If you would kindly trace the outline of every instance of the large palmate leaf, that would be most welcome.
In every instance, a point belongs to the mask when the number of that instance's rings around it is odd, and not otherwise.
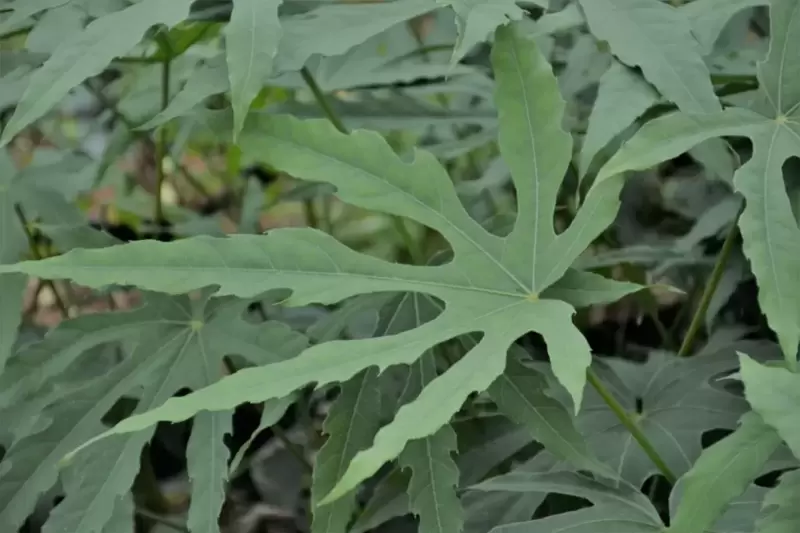
[[[308,383],[344,382],[368,366],[380,367],[413,363],[429,348],[462,334],[481,333],[480,341],[465,356],[429,384],[415,400],[401,407],[393,422],[379,431],[371,448],[357,455],[333,492],[321,504],[343,495],[403,450],[407,442],[431,435],[446,423],[471,392],[485,390],[504,369],[508,345],[530,330],[540,333],[547,342],[554,375],[567,390],[576,409],[581,404],[590,354],[586,341],[572,323],[573,306],[557,298],[559,291],[580,295],[582,287],[597,284],[598,276],[572,271],[563,279],[571,263],[616,216],[621,180],[603,180],[591,190],[571,226],[556,236],[553,225],[556,197],[570,159],[572,139],[561,127],[564,104],[551,69],[532,42],[519,37],[513,26],[498,29],[492,56],[497,83],[501,152],[512,173],[520,208],[514,228],[506,238],[486,232],[463,208],[445,171],[430,153],[417,151],[409,162],[396,155],[382,137],[362,130],[346,136],[323,121],[301,121],[286,117],[267,117],[253,123],[240,142],[244,154],[265,159],[274,167],[300,178],[333,184],[340,199],[351,204],[409,218],[440,232],[454,251],[452,261],[438,266],[414,266],[389,263],[351,251],[324,233],[309,229],[281,229],[262,236],[237,235],[230,238],[192,238],[173,243],[138,242],[102,250],[75,250],[57,258],[0,267],[0,272],[24,272],[45,277],[66,277],[93,288],[119,282],[176,294],[214,284],[222,295],[252,296],[270,289],[288,288],[293,292],[284,304],[332,303],[357,294],[382,291],[424,292],[444,302],[445,310],[432,322],[400,334],[355,341],[335,341],[313,346],[297,359],[255,370],[245,370],[214,385],[123,421],[112,432],[140,431],[160,420],[183,420],[202,410],[227,410],[239,404],[281,397]]]
[[[717,352],[711,351],[690,359],[680,359],[670,354],[653,353],[644,365],[620,359],[608,359],[608,371],[598,367],[598,372],[606,375],[604,381],[610,384],[611,392],[627,411],[636,414],[637,424],[672,471],[679,476],[688,471],[702,452],[701,436],[710,429],[721,428],[733,429],[742,414],[748,410],[745,400],[723,389],[721,385],[714,382],[714,378],[736,369],[738,362],[732,348],[727,347]],[[651,461],[599,395],[591,391],[587,395],[578,424],[588,441],[591,449],[622,478],[636,486],[641,486],[648,477],[659,473]]]
[[[60,459],[76,445],[102,430],[101,418],[119,398],[143,384],[136,412],[143,412],[161,404],[182,388],[200,389],[220,379],[224,375],[223,356],[236,353],[259,365],[292,357],[305,347],[305,338],[276,323],[253,325],[241,318],[247,301],[209,298],[209,290],[199,299],[150,294],[144,307],[133,312],[84,317],[66,322],[40,343],[29,346],[19,365],[7,368],[9,380],[25,371],[41,375],[29,377],[9,399],[14,402],[10,414],[32,410],[52,422],[38,431],[28,432],[13,444],[4,458],[10,464],[0,476],[0,522],[5,530],[15,530],[34,505],[38,494],[48,489],[56,479]],[[109,439],[93,450],[78,455],[68,469],[74,469],[80,489],[69,493],[50,515],[46,530],[100,532],[110,517],[116,501],[129,489],[137,472],[141,451],[155,429]],[[193,504],[189,514],[189,524],[202,524],[210,532],[221,507],[223,494],[223,473],[227,473],[227,450],[221,440],[230,427],[230,412],[204,413],[195,420],[188,453],[189,474],[195,481],[192,492]],[[87,359],[80,356],[93,345],[120,339],[140,339],[130,355],[99,377],[63,375],[63,368],[85,367]]]
[[[689,112],[707,112],[720,110],[720,104],[714,92],[708,70],[699,52],[699,47],[692,33],[690,24],[678,9],[666,2],[647,0],[580,0],[591,31],[599,39],[607,41],[613,53],[624,63],[632,67],[640,67],[645,77],[668,99],[674,102],[681,110]]]
[[[532,531],[547,533],[566,531],[573,533],[654,533],[663,530],[664,526],[657,512],[646,496],[633,487],[623,482],[616,487],[573,472],[549,472],[543,473],[518,470],[488,480],[469,489],[479,491],[488,491],[530,493],[555,493],[569,495],[590,500],[594,506],[535,520],[505,524],[492,529],[492,533],[520,533]],[[531,515],[534,509],[528,509]]]
[[[703,451],[697,461],[681,481],[685,484],[685,489],[667,532],[672,533],[705,533],[716,522],[730,502],[744,493],[751,483],[761,472],[764,466],[781,444],[780,438],[756,413],[747,413],[738,428],[730,435]]]
[[[273,60],[277,52],[281,36],[281,31],[278,16],[278,9],[283,0],[235,0],[230,21],[226,28],[226,54],[234,119],[233,139],[236,140],[245,120],[251,103],[261,88],[266,77],[271,73]]]
[[[759,286],[759,302],[770,326],[776,333],[789,363],[794,367],[800,338],[800,285],[795,278],[800,265],[800,234],[784,184],[782,168],[788,158],[800,155],[800,56],[793,40],[800,30],[800,0],[770,0],[771,35],[769,52],[765,60],[758,63],[758,78],[760,85],[756,99],[749,108],[731,107],[720,112],[704,114],[673,113],[648,123],[611,159],[601,172],[600,179],[635,169],[643,169],[678,155],[707,139],[719,136],[748,136],[753,142],[753,157],[734,174],[734,186],[745,197],[746,205],[739,221],[745,254],[749,260]]]
[[[33,74],[22,98],[0,137],[0,145],[6,145],[15,134],[45,114],[75,87],[88,78],[101,72],[114,58],[127,52],[136,45],[151,26],[158,24],[173,26],[184,20],[188,16],[192,0],[174,0],[167,2],[160,0],[142,0],[123,10],[106,15],[91,22],[84,30],[62,44],[44,64]]]

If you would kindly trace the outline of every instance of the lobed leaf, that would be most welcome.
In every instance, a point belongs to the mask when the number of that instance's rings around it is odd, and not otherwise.
[[[730,435],[704,450],[696,462],[682,480],[686,485],[681,501],[666,533],[704,533],[712,527],[730,502],[743,493],[761,472],[764,466],[781,443],[779,435],[766,425],[757,414],[749,413],[742,420],[740,426]]]
[[[436,230],[451,244],[453,259],[439,266],[413,266],[389,263],[354,252],[324,233],[308,229],[279,229],[264,236],[236,235],[229,238],[194,237],[171,243],[139,242],[98,250],[74,250],[57,258],[0,267],[0,272],[24,272],[45,277],[66,278],[94,288],[118,282],[175,294],[214,285],[219,295],[254,296],[273,289],[289,289],[293,292],[285,304],[333,303],[358,294],[392,291],[423,293],[444,302],[445,310],[433,320],[407,332],[376,338],[329,342],[311,347],[297,358],[239,372],[181,398],[172,398],[159,407],[124,420],[104,435],[134,432],[160,421],[181,421],[201,411],[225,411],[241,403],[280,398],[309,383],[324,384],[347,381],[366,368],[411,364],[434,345],[464,334],[481,334],[479,343],[445,373],[435,378],[415,400],[401,407],[392,423],[379,430],[372,447],[358,454],[334,489],[320,503],[327,503],[350,492],[360,482],[403,451],[406,442],[428,437],[444,426],[472,392],[486,390],[505,368],[505,355],[511,343],[530,330],[540,333],[548,345],[554,374],[569,393],[576,410],[581,403],[587,367],[591,357],[587,343],[572,323],[573,305],[547,296],[547,290],[558,287],[573,261],[616,216],[621,180],[605,179],[592,188],[571,226],[557,236],[553,224],[556,196],[571,156],[571,139],[561,126],[564,105],[550,67],[533,42],[520,37],[515,27],[498,28],[492,58],[497,80],[496,102],[500,113],[500,152],[509,165],[519,201],[519,214],[514,229],[504,238],[485,231],[464,209],[446,172],[430,153],[416,151],[410,160],[399,158],[381,136],[361,130],[345,136],[326,122],[269,115],[250,122],[240,142],[246,159],[261,157],[272,166],[294,176],[335,186],[338,198],[350,204],[408,218]],[[579,289],[588,288],[597,278],[580,277]],[[604,286],[604,298],[620,286]]]

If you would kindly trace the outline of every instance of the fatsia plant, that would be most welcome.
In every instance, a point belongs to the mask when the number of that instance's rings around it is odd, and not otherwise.
[[[104,435],[141,431],[160,421],[181,421],[201,412],[227,410],[241,403],[280,398],[307,384],[345,383],[372,366],[384,371],[391,366],[413,364],[429,349],[461,335],[475,334],[477,343],[445,372],[434,378],[397,411],[393,421],[379,430],[369,448],[357,453],[330,491],[317,502],[323,506],[351,492],[358,484],[420,439],[439,438],[438,433],[471,393],[488,389],[504,371],[509,345],[531,330],[541,334],[547,344],[553,373],[576,409],[580,406],[591,356],[587,342],[571,322],[575,306],[612,300],[641,288],[636,284],[614,282],[597,275],[570,269],[572,263],[616,216],[621,180],[600,179],[565,232],[554,233],[556,197],[571,157],[572,139],[561,126],[564,104],[548,62],[532,41],[525,39],[513,25],[497,29],[492,54],[500,128],[499,145],[517,191],[518,211],[514,228],[507,237],[492,236],[466,213],[446,172],[431,154],[417,150],[408,161],[395,154],[383,138],[366,130],[343,135],[325,121],[270,116],[249,121],[239,143],[246,159],[263,159],[276,168],[303,179],[333,184],[340,199],[350,204],[411,219],[440,233],[452,247],[452,261],[436,266],[392,264],[354,252],[320,231],[309,229],[279,229],[262,236],[198,237],[172,243],[140,242],[98,250],[74,250],[59,257],[3,267],[2,272],[22,272],[47,278],[68,278],[92,288],[121,283],[176,294],[215,285],[217,294],[250,297],[275,288],[292,290],[284,305],[330,304],[358,294],[387,291],[422,293],[441,301],[445,309],[432,320],[402,333],[366,339],[333,341],[315,345],[289,361],[243,370],[216,383],[127,418]]]
[[[15,531],[32,510],[38,496],[53,486],[63,455],[103,429],[103,417],[123,396],[137,397],[136,413],[157,406],[184,387],[199,389],[224,377],[223,357],[235,354],[254,364],[262,365],[294,357],[308,344],[304,336],[279,323],[251,324],[241,317],[249,301],[230,298],[211,298],[211,291],[206,290],[196,297],[148,294],[144,306],[133,311],[83,317],[63,322],[45,341],[31,345],[11,360],[0,380],[3,392],[0,404],[7,430],[15,436],[3,459],[8,462],[0,486],[0,522],[5,530]],[[101,531],[121,498],[129,491],[138,471],[140,453],[154,433],[154,429],[108,440],[78,456],[65,474],[74,488],[54,510],[47,523],[46,531]],[[197,481],[193,487],[194,505],[189,518],[190,527],[197,528],[207,521],[207,516],[217,516],[222,505],[229,453],[222,440],[231,430],[231,412],[222,412],[199,415],[195,420],[188,455],[190,476]],[[90,349],[115,340],[127,341],[120,363],[101,365],[102,359]]]

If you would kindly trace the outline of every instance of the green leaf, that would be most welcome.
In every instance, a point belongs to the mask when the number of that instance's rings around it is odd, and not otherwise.
[[[699,52],[699,46],[692,33],[690,24],[678,9],[666,2],[647,0],[580,0],[591,31],[598,39],[608,42],[613,53],[626,65],[641,68],[646,79],[655,86],[662,95],[676,104],[683,112],[711,112],[720,110],[720,104],[714,92],[709,72]]]
[[[28,284],[28,277],[16,274],[1,274],[0,279],[0,372],[1,374],[11,354],[16,341],[19,327],[22,321],[23,301],[24,292]]]
[[[5,145],[19,132],[46,113],[66,96],[70,90],[88,78],[100,73],[115,57],[126,53],[139,42],[146,31],[152,26],[158,24],[173,26],[187,18],[193,0],[174,0],[167,2],[160,0],[142,0],[124,9],[94,20],[81,32],[62,44],[32,76],[27,88],[0,138],[0,145]]]
[[[336,56],[344,53],[352,48],[398,24],[430,11],[437,6],[430,0],[405,0],[400,2],[349,3],[338,5],[323,5],[307,13],[282,19],[283,33],[275,63],[275,72],[298,71],[313,55]]]
[[[459,480],[459,471],[452,457],[453,453],[457,451],[456,434],[449,424],[442,427],[434,434],[425,438],[408,442],[397,460],[403,469],[411,469],[411,478],[407,489],[410,503],[410,510],[419,517],[419,533],[460,533],[463,529],[463,512],[456,490]],[[405,394],[410,399],[415,398],[437,376],[434,353],[429,351],[417,360],[410,369]]]
[[[69,3],[73,0],[16,0],[10,4],[5,4],[4,7],[9,7],[13,13],[0,24],[0,33],[6,33],[33,16]]]
[[[316,457],[311,492],[313,510],[312,532],[337,533],[345,533],[356,506],[356,494],[352,493],[332,503],[320,506],[320,500],[333,489],[345,473],[351,461],[356,454],[370,445],[380,425],[380,405],[381,399],[377,372],[369,369],[358,374],[342,385],[339,397],[331,408],[323,426],[323,431],[328,434],[328,438]]]
[[[800,470],[783,473],[780,479],[778,485],[770,490],[763,502],[764,510],[764,516],[759,519],[757,526],[758,533],[791,533],[797,531],[800,526],[800,509],[797,505],[797,499],[800,494]]]
[[[281,31],[278,15],[278,9],[283,0],[234,0],[230,22],[225,29],[225,44],[234,120],[233,138],[235,143],[242,128],[251,104],[258,93],[267,77],[272,71],[273,61],[276,56],[281,36]]]
[[[191,503],[187,519],[187,526],[192,533],[220,533],[219,517],[226,497],[229,451],[224,441],[225,435],[232,432],[232,411],[226,412],[200,413],[193,419],[192,432],[187,449],[187,468],[190,474],[191,484]],[[213,367],[207,359],[205,370],[211,382],[220,370]]]
[[[548,395],[546,391],[549,386],[543,375],[515,360],[512,354],[505,371],[491,386],[488,391],[490,396],[502,413],[528,429],[534,438],[553,454],[565,460],[578,469],[607,473],[611,478],[615,477],[613,472],[597,460],[590,451],[584,438],[575,427],[569,412],[560,402]]]
[[[740,417],[747,409],[746,402],[715,383],[714,377],[737,369],[737,360],[732,349],[727,348],[716,352],[702,353],[695,357],[686,359],[663,353],[653,353],[644,365],[618,358],[605,360],[609,369],[598,365],[597,371],[605,382],[612,384],[611,391],[624,408],[635,416],[639,427],[672,471],[679,475],[689,470],[702,452],[701,436],[710,429],[727,428],[734,429]],[[598,394],[592,390],[587,392],[587,397],[577,424],[589,443],[589,448],[621,478],[640,488],[647,478],[659,473],[649,458]]]
[[[476,45],[488,40],[499,26],[505,25],[510,21],[523,19],[523,13],[514,0],[437,0],[438,3],[451,6],[456,15],[456,22],[458,29],[458,38],[450,62],[451,66],[456,64]]]
[[[292,395],[279,399],[265,402],[261,410],[261,416],[259,424],[245,443],[240,448],[236,454],[230,462],[228,469],[228,476],[233,477],[241,465],[246,453],[258,435],[263,431],[279,422],[286,412],[296,399],[296,395]]]
[[[445,310],[432,321],[403,333],[376,338],[330,342],[312,346],[301,357],[262,368],[245,370],[187,396],[172,399],[153,411],[126,419],[108,433],[125,433],[142,429],[162,420],[181,421],[203,410],[227,410],[239,404],[282,397],[309,383],[325,384],[346,381],[365,368],[411,364],[433,346],[463,334],[482,333],[479,343],[398,412],[394,420],[377,434],[373,446],[356,457],[328,501],[345,494],[401,452],[406,442],[432,435],[449,420],[472,392],[485,390],[504,369],[507,348],[523,334],[536,330],[547,342],[554,375],[568,391],[576,410],[581,402],[590,356],[588,344],[572,323],[573,307],[565,302],[547,298],[544,290],[557,285],[575,259],[616,216],[622,180],[603,180],[590,191],[570,228],[556,235],[553,225],[556,197],[571,156],[571,139],[561,126],[564,105],[549,65],[531,42],[519,37],[513,27],[499,28],[492,57],[498,84],[497,99],[501,126],[500,149],[511,170],[520,204],[515,228],[504,238],[485,231],[464,209],[447,174],[431,154],[417,150],[408,161],[397,156],[381,136],[361,130],[345,136],[326,122],[267,116],[253,123],[241,140],[242,153],[264,158],[269,164],[296,177],[335,185],[340,200],[361,207],[409,218],[438,232],[452,245],[453,261],[435,267],[392,264],[353,251],[322,232],[308,229],[279,229],[262,236],[236,235],[229,238],[196,237],[169,243],[139,242],[97,250],[74,250],[57,258],[0,267],[0,272],[20,271],[45,277],[67,277],[92,288],[118,282],[175,294],[214,285],[221,295],[254,296],[270,289],[289,289],[293,292],[283,305],[328,304],[365,292],[421,292],[444,302]]]
[[[726,25],[734,15],[745,9],[769,4],[769,0],[696,0],[680,5],[679,11],[691,26],[693,34],[700,44],[702,55],[706,56],[712,53],[716,42]]]
[[[760,364],[754,361],[746,355],[740,353],[741,377],[745,387],[745,397],[752,407],[763,419],[770,426],[775,429],[792,451],[795,456],[800,458],[800,427],[797,423],[797,414],[796,407],[798,398],[800,394],[800,375],[779,367],[772,367]]]
[[[374,529],[393,518],[407,514],[409,510],[409,501],[407,490],[410,476],[397,467],[377,484],[370,499],[365,506],[350,529],[350,533],[365,533]]]
[[[128,494],[118,500],[114,507],[113,513],[111,518],[104,528],[102,533],[135,533],[135,518],[134,516],[135,508],[132,495]]]
[[[717,520],[731,501],[742,494],[759,474],[771,456],[779,447],[781,440],[777,433],[766,425],[760,417],[753,413],[748,413],[742,420],[740,426],[730,435],[704,450],[689,472],[680,480],[687,485],[667,533],[706,533]]]
[[[50,376],[69,365],[81,366],[87,360],[75,358],[90,346],[118,339],[144,337],[130,356],[101,376],[93,379],[60,376],[53,379],[52,388],[67,391],[51,399],[48,406],[38,407],[53,422],[43,430],[15,442],[5,455],[11,466],[0,477],[0,523],[12,530],[30,511],[38,494],[50,487],[55,480],[59,462],[66,453],[102,430],[101,419],[116,401],[139,385],[145,385],[134,415],[157,407],[182,388],[199,389],[223,377],[222,357],[229,354],[240,355],[253,362],[261,364],[291,357],[305,346],[305,338],[276,323],[248,324],[241,316],[248,303],[226,299],[209,300],[207,290],[202,299],[148,295],[146,306],[133,312],[84,317],[66,322],[57,331],[62,334],[29,347],[31,359],[24,361],[29,373],[37,358],[42,362],[32,368]],[[146,431],[116,437],[76,456],[74,468],[80,473],[80,490],[70,491],[50,516],[46,526],[47,531],[81,531],[99,533],[111,516],[114,500],[129,489],[138,470],[141,449],[149,440],[155,428],[150,426]],[[224,492],[221,484],[227,472],[227,451],[221,439],[229,426],[230,411],[197,418],[190,441],[189,476],[200,481],[192,486],[196,504],[190,510],[191,522],[210,527],[209,514],[219,513]],[[15,395],[20,409],[39,405],[38,399],[49,391],[32,380],[25,388],[27,399],[19,392]]]
[[[600,80],[597,98],[590,114],[587,132],[581,149],[579,167],[581,175],[585,175],[597,154],[617,136],[630,126],[648,109],[658,101],[659,95],[651,86],[632,70],[615,60]]]
[[[492,533],[520,533],[531,531],[546,533],[556,533],[560,531],[568,531],[576,533],[653,533],[663,530],[663,524],[656,510],[647,498],[635,488],[623,482],[617,487],[574,472],[559,472],[545,473],[516,470],[481,483],[469,488],[478,491],[499,491],[520,493],[535,492],[565,494],[590,500],[595,506],[551,516],[545,518],[502,525],[492,529]]]
[[[677,156],[703,141],[718,136],[747,136],[753,141],[753,157],[734,174],[734,187],[745,197],[746,205],[739,221],[744,250],[759,285],[758,300],[769,324],[777,336],[788,362],[794,368],[800,336],[800,285],[795,280],[795,274],[800,268],[800,234],[785,187],[782,168],[789,158],[800,154],[800,65],[790,41],[800,30],[800,11],[797,0],[771,0],[771,32],[770,50],[765,60],[758,63],[759,92],[750,108],[731,107],[717,113],[701,114],[674,113],[649,122],[599,171],[599,181],[631,170],[640,170]]]

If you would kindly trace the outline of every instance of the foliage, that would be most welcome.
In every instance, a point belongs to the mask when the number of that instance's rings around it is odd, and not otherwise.
[[[99,533],[175,530],[203,533],[255,531],[254,514],[278,531],[367,532],[779,533],[798,529],[800,433],[796,422],[800,309],[798,201],[800,144],[800,0],[533,0],[337,0],[4,0],[0,2],[0,382],[0,530]]]

